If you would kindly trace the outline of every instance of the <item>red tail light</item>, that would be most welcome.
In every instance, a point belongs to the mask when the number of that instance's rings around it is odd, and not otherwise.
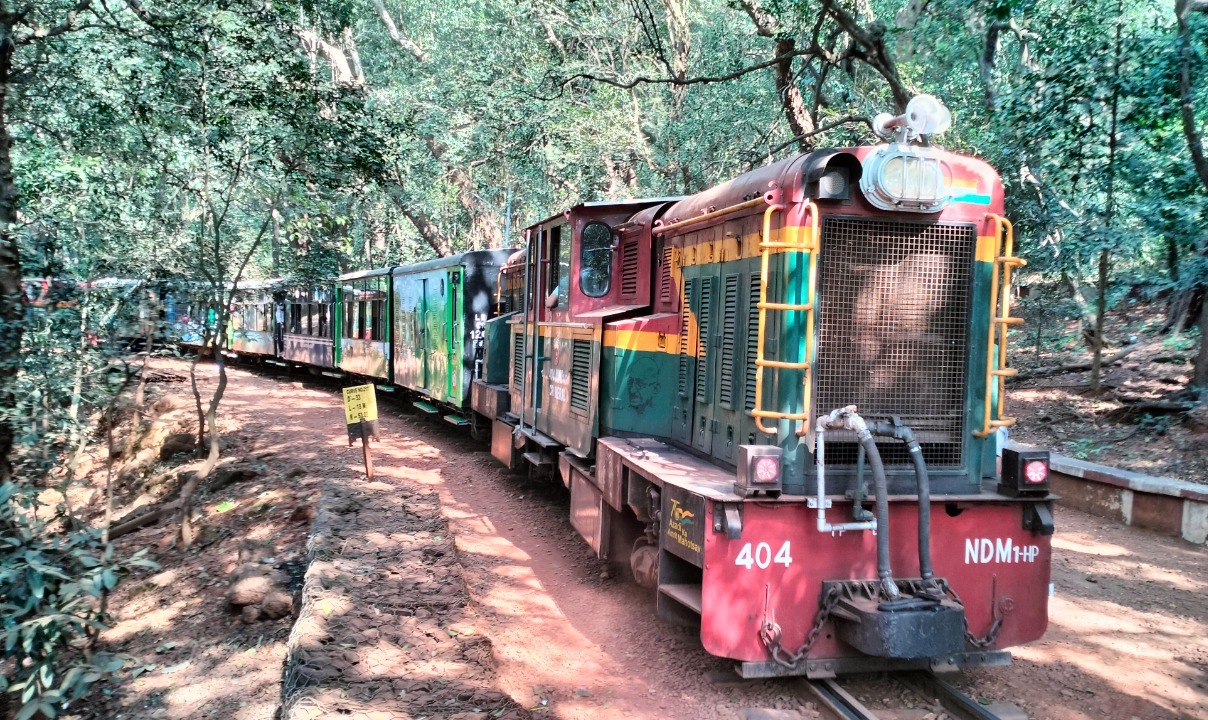
[[[1049,469],[1046,461],[1036,460],[1032,460],[1025,463],[1024,474],[1027,482],[1032,485],[1043,483],[1048,479]]]
[[[1012,497],[1047,495],[1050,489],[1050,473],[1049,452],[1041,450],[1026,450],[1014,448],[1005,448],[1002,453],[1001,481],[998,486],[999,493]]]

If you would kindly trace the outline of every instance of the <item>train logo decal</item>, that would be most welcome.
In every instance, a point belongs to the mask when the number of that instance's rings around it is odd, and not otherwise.
[[[684,509],[680,506],[678,500],[672,500],[673,506],[671,522],[673,526],[686,526],[694,524],[695,513]]]
[[[668,487],[664,495],[664,533],[667,551],[694,562],[703,561],[704,539],[705,531],[704,524],[698,521],[704,516],[704,501],[700,496],[685,492],[682,488]]]

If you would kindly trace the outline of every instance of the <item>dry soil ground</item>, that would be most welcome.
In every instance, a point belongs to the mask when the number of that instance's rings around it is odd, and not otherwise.
[[[623,577],[610,577],[566,522],[566,496],[560,485],[534,483],[505,472],[465,432],[382,405],[381,443],[374,446],[380,482],[421,485],[437,493],[454,539],[475,614],[474,625],[492,641],[496,688],[536,714],[559,718],[735,718],[744,707],[782,707],[817,716],[787,682],[730,682],[726,663],[704,654],[692,633],[662,623],[654,616],[652,596]],[[304,556],[305,507],[313,504],[320,478],[338,477],[355,483],[360,476],[360,449],[347,447],[339,395],[331,388],[234,369],[224,411],[229,453],[235,463],[257,465],[261,474],[203,499],[203,544],[185,551],[170,547],[172,527],[152,528],[122,539],[124,550],[150,546],[162,570],[125,582],[112,603],[118,622],[105,636],[107,646],[132,658],[121,680],[107,687],[90,714],[98,718],[207,718],[270,720],[277,707],[289,619],[245,625],[224,606],[225,574],[234,568],[239,541],[248,537],[269,541],[286,571]],[[1013,667],[975,672],[964,683],[969,693],[982,699],[1020,703],[1034,720],[1207,718],[1208,707],[1208,550],[1059,508],[1050,631],[1043,641],[1017,650]],[[856,687],[881,703],[882,686],[873,681]],[[183,363],[162,363],[160,371],[186,372]],[[212,366],[203,366],[203,388],[213,384]],[[183,393],[184,385],[165,385],[166,392]]]

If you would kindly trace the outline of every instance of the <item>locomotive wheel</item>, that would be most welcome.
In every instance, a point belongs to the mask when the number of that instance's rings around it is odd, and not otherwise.
[[[654,588],[658,586],[659,548],[648,537],[641,537],[635,543],[630,555],[630,566],[635,582],[641,587]]]
[[[476,412],[472,412],[470,420],[470,432],[471,438],[477,442],[483,442],[489,439],[489,434],[484,426],[483,420],[485,419]]]

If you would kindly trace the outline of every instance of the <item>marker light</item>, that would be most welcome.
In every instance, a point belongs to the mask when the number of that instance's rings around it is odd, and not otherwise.
[[[771,456],[758,458],[756,462],[754,472],[754,481],[761,484],[774,483],[779,482],[779,473],[780,471],[778,459]]]
[[[1049,452],[1040,450],[1022,450],[1014,448],[1004,448],[1002,454],[1002,464],[1001,481],[998,486],[998,493],[1012,497],[1048,495],[1050,488]]]
[[[735,494],[745,497],[760,494],[775,497],[782,492],[781,471],[781,450],[778,446],[768,445],[739,445],[738,449],[736,481],[734,488]]]

